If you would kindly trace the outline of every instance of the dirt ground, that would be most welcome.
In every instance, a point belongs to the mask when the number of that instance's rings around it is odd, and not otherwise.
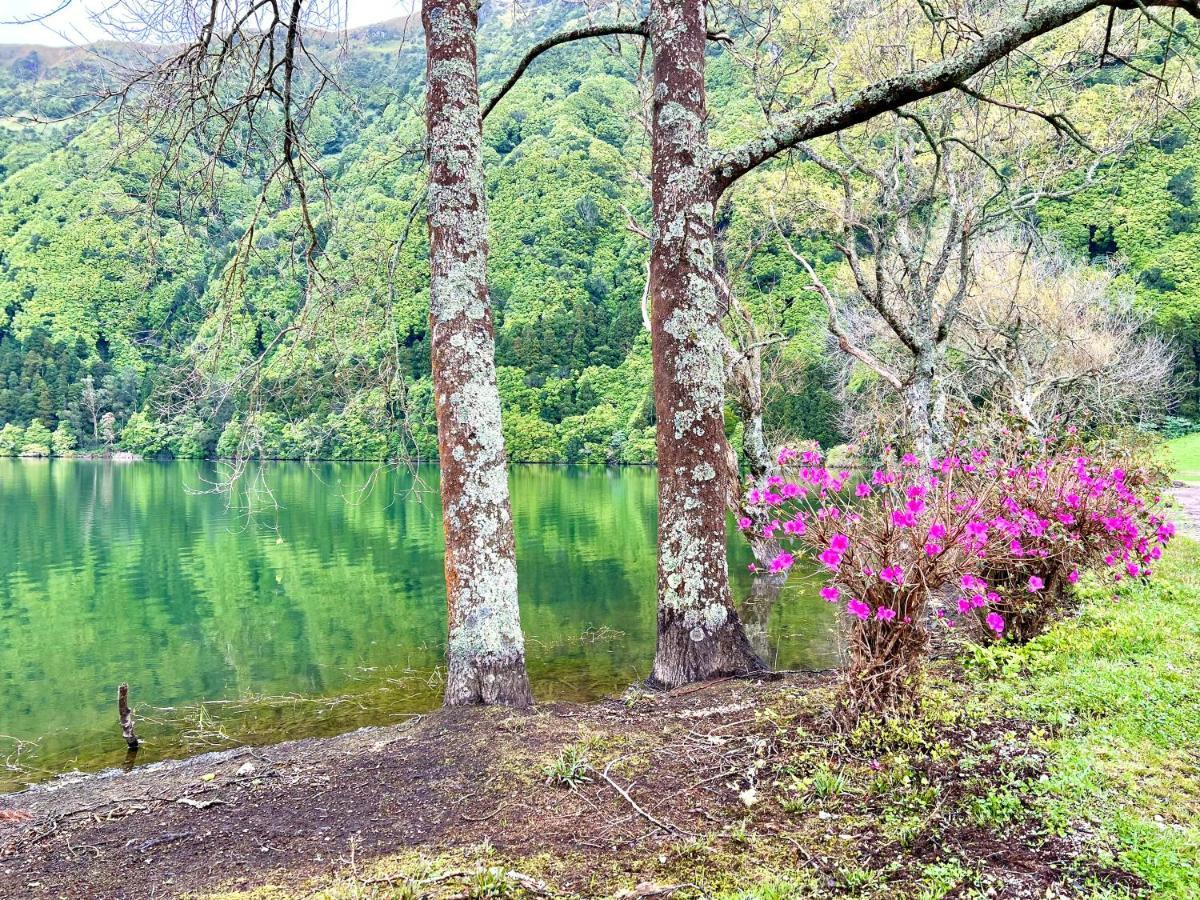
[[[1051,888],[1085,878],[1137,888],[1128,875],[1095,864],[1084,839],[1047,838],[1024,826],[1005,825],[1002,838],[957,813],[979,784],[1035,778],[1044,762],[1013,723],[945,724],[937,736],[906,737],[905,766],[919,785],[934,785],[936,803],[913,835],[900,843],[878,828],[909,795],[908,778],[885,790],[856,786],[854,772],[876,780],[892,759],[879,749],[855,748],[821,732],[831,688],[827,676],[792,676],[772,681],[730,680],[668,694],[635,694],[586,706],[556,704],[525,713],[498,709],[440,711],[405,725],[224,753],[56,782],[0,798],[0,897],[149,898],[275,884],[291,897],[309,894],[313,879],[411,848],[436,852],[489,845],[508,860],[536,860],[540,879],[576,896],[609,896],[636,883],[741,884],[774,867],[803,872],[834,890],[851,872],[880,870],[899,897],[924,864],[952,855],[969,861],[1007,897],[1044,897]],[[816,770],[846,772],[844,786],[828,791],[811,777]],[[570,783],[546,775],[553,765]]]

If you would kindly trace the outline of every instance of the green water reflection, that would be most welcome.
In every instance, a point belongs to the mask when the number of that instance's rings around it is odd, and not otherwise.
[[[441,535],[434,469],[413,473],[350,464],[274,464],[250,474],[237,501],[203,488],[220,474],[212,464],[0,460],[0,790],[64,768],[102,768],[119,763],[125,753],[115,721],[115,685],[126,679],[143,717],[141,763],[240,741],[265,742],[394,721],[438,705],[445,624]],[[654,648],[654,471],[530,467],[515,467],[511,477],[519,562],[522,611],[533,688],[539,700],[584,700],[619,691],[647,673]],[[807,588],[788,586],[778,598],[743,605],[755,642],[777,668],[827,667],[836,661],[833,612]],[[747,553],[734,535],[729,548],[739,596],[751,594]],[[261,510],[248,520],[242,507],[252,498]],[[269,486],[276,506],[249,488]]]

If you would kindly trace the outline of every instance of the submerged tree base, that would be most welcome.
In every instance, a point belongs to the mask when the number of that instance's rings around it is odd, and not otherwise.
[[[532,705],[533,700],[523,654],[512,652],[500,654],[486,654],[460,659],[450,657],[444,701],[446,706],[496,705],[526,708]]]
[[[730,609],[724,621],[716,626],[692,623],[682,615],[670,610],[660,611],[657,649],[652,673],[646,681],[648,687],[659,690],[672,689],[690,683],[768,671],[768,667],[755,651],[735,610]]]

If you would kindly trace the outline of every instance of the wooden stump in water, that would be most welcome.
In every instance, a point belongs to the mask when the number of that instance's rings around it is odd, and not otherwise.
[[[134,715],[128,703],[128,683],[121,683],[118,689],[118,705],[120,720],[123,736],[130,751],[136,751],[139,746],[139,741],[135,730]]]

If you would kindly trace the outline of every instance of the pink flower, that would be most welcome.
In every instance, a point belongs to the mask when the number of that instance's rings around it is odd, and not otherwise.
[[[849,548],[850,542],[849,538],[845,535],[840,533],[832,536],[830,543],[830,549],[842,554]]]
[[[967,534],[976,541],[983,541],[987,537],[989,526],[985,521],[975,520],[968,523],[967,528]]]
[[[957,599],[957,604],[960,614],[965,614],[969,613],[972,607],[971,601],[966,597],[961,597]]]
[[[749,529],[752,525],[752,521],[747,517],[742,517],[738,519],[738,525],[739,529],[744,530]]]
[[[940,545],[932,543],[927,543],[924,548],[927,555],[931,557],[936,556],[941,553],[943,549]]]
[[[1076,584],[1079,580],[1080,576],[1078,570],[1072,570],[1068,576],[1068,581],[1072,584]]]
[[[1029,578],[1027,590],[1032,593],[1037,592],[1043,589],[1045,585],[1043,579],[1035,575],[1033,575]]]
[[[899,566],[889,566],[884,568],[880,571],[879,576],[883,581],[898,585],[902,584],[904,577],[903,569]]]
[[[835,586],[827,585],[821,588],[819,593],[822,598],[828,602],[834,603],[839,599],[840,593],[839,589]]]
[[[993,611],[988,614],[986,618],[986,625],[998,635],[1003,632],[1005,625],[1004,619],[1000,614]]]
[[[860,498],[864,498],[872,494],[871,486],[865,482],[860,482],[856,487],[856,495]]]
[[[841,554],[833,550],[827,549],[818,556],[818,560],[828,568],[835,570],[840,566],[842,559]]]
[[[856,598],[852,598],[847,605],[847,610],[850,614],[858,617],[864,620],[868,618],[871,610],[869,605]]]
[[[929,533],[929,538],[935,540],[940,540],[945,537],[946,529],[944,525],[940,523],[935,523],[930,526]]]
[[[887,621],[894,619],[896,615],[896,611],[890,608],[881,606],[876,609],[876,618],[880,620]]]
[[[967,574],[962,576],[961,581],[961,585],[964,590],[976,591],[984,589],[987,583],[974,574]]]
[[[769,568],[772,573],[777,573],[785,571],[792,567],[794,560],[792,554],[786,552],[782,552],[771,561]]]

